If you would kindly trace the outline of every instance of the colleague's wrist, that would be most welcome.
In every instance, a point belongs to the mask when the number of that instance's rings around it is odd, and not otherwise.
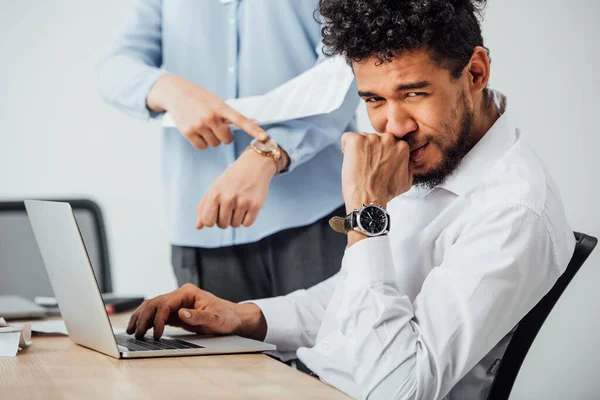
[[[239,327],[235,334],[239,336],[250,338],[255,340],[264,341],[267,333],[267,325],[266,320],[260,308],[255,303],[243,303],[241,304],[236,304],[236,312],[241,322]]]
[[[281,155],[280,159],[276,161],[276,174],[278,174],[288,169],[290,164],[290,160],[289,156],[286,151],[279,147],[281,154]]]
[[[180,85],[181,78],[172,74],[165,74],[158,79],[151,88],[146,99],[147,108],[156,112],[168,111],[172,108],[172,104],[176,101]]]
[[[271,178],[277,174],[277,167],[276,162],[272,158],[258,153],[252,149],[248,149],[243,152],[240,158],[247,161],[252,164],[252,168],[255,168],[259,171],[263,171]]]

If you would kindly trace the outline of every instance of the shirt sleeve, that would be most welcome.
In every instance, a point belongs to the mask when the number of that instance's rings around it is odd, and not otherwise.
[[[162,0],[137,0],[131,13],[114,41],[110,50],[101,60],[96,67],[96,75],[97,91],[104,100],[118,109],[134,117],[141,118],[157,117],[162,114],[148,110],[146,103],[146,98],[151,88],[157,80],[167,72],[161,69],[162,61]]]
[[[388,237],[381,237],[362,240],[347,250],[343,261],[342,278],[338,286],[341,306],[334,312],[327,311],[326,316],[333,315],[332,320],[322,322],[334,325],[332,333],[318,342],[312,349],[302,348],[298,350],[298,357],[324,381],[357,398],[382,399],[440,399],[497,344],[550,289],[565,267],[558,265],[552,241],[541,217],[525,207],[508,205],[478,213],[464,227],[462,232],[443,256],[443,262],[429,273],[413,303],[402,288],[409,284],[402,277],[412,275],[394,262]]]
[[[308,289],[295,291],[285,296],[248,301],[257,305],[261,310],[267,323],[267,331],[265,342],[277,345],[278,357],[284,360],[295,358],[295,353],[298,348],[305,346],[309,347],[313,346],[323,318],[324,313],[329,303],[334,289],[339,278],[339,273],[332,277]]]
[[[323,114],[285,122],[273,125],[267,129],[267,133],[272,137],[289,156],[290,162],[287,172],[291,171],[300,165],[310,160],[320,151],[329,146],[334,144],[338,145],[342,135],[355,118],[355,114],[359,99],[355,80],[348,90],[340,108],[328,114]],[[320,42],[315,51],[318,55],[317,64],[326,59],[322,51],[323,46]],[[320,93],[314,93],[315,102]]]

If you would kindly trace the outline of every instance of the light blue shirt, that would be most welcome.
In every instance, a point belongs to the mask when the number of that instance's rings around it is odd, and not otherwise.
[[[97,68],[98,91],[106,101],[126,113],[139,118],[159,117],[159,113],[150,112],[146,106],[146,97],[154,82],[165,73],[172,73],[191,81],[225,99],[263,94],[311,68],[321,59],[320,28],[313,15],[319,0],[145,0],[136,2],[133,11],[115,40],[112,48]],[[234,143],[200,151],[194,148],[173,128],[164,128],[162,159],[166,209],[171,241],[175,245],[211,248],[253,242],[284,229],[311,224],[343,204],[341,193],[341,176],[342,154],[340,148],[341,133],[354,129],[354,114],[358,101],[355,83],[348,92],[341,108],[330,114],[311,117],[264,127],[268,134],[275,139],[288,154],[291,162],[289,171],[274,177],[263,209],[252,226],[221,230],[217,227],[195,230],[196,207],[209,187],[247,147],[252,138],[243,131],[234,131]],[[316,101],[320,93],[313,93]]]

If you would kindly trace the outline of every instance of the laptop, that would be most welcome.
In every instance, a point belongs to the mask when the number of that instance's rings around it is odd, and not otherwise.
[[[58,304],[70,338],[77,344],[97,351],[115,358],[136,358],[247,353],[275,350],[274,345],[232,335],[211,337],[188,334],[181,336],[165,336],[155,341],[149,336],[139,340],[132,336],[124,334],[115,335],[106,311],[91,263],[71,207],[68,203],[32,200],[24,200],[28,216]]]

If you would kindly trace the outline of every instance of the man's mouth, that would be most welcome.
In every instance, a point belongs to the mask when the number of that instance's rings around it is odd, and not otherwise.
[[[418,147],[410,152],[410,160],[414,162],[418,162],[421,161],[428,146],[429,142],[426,143]]]

